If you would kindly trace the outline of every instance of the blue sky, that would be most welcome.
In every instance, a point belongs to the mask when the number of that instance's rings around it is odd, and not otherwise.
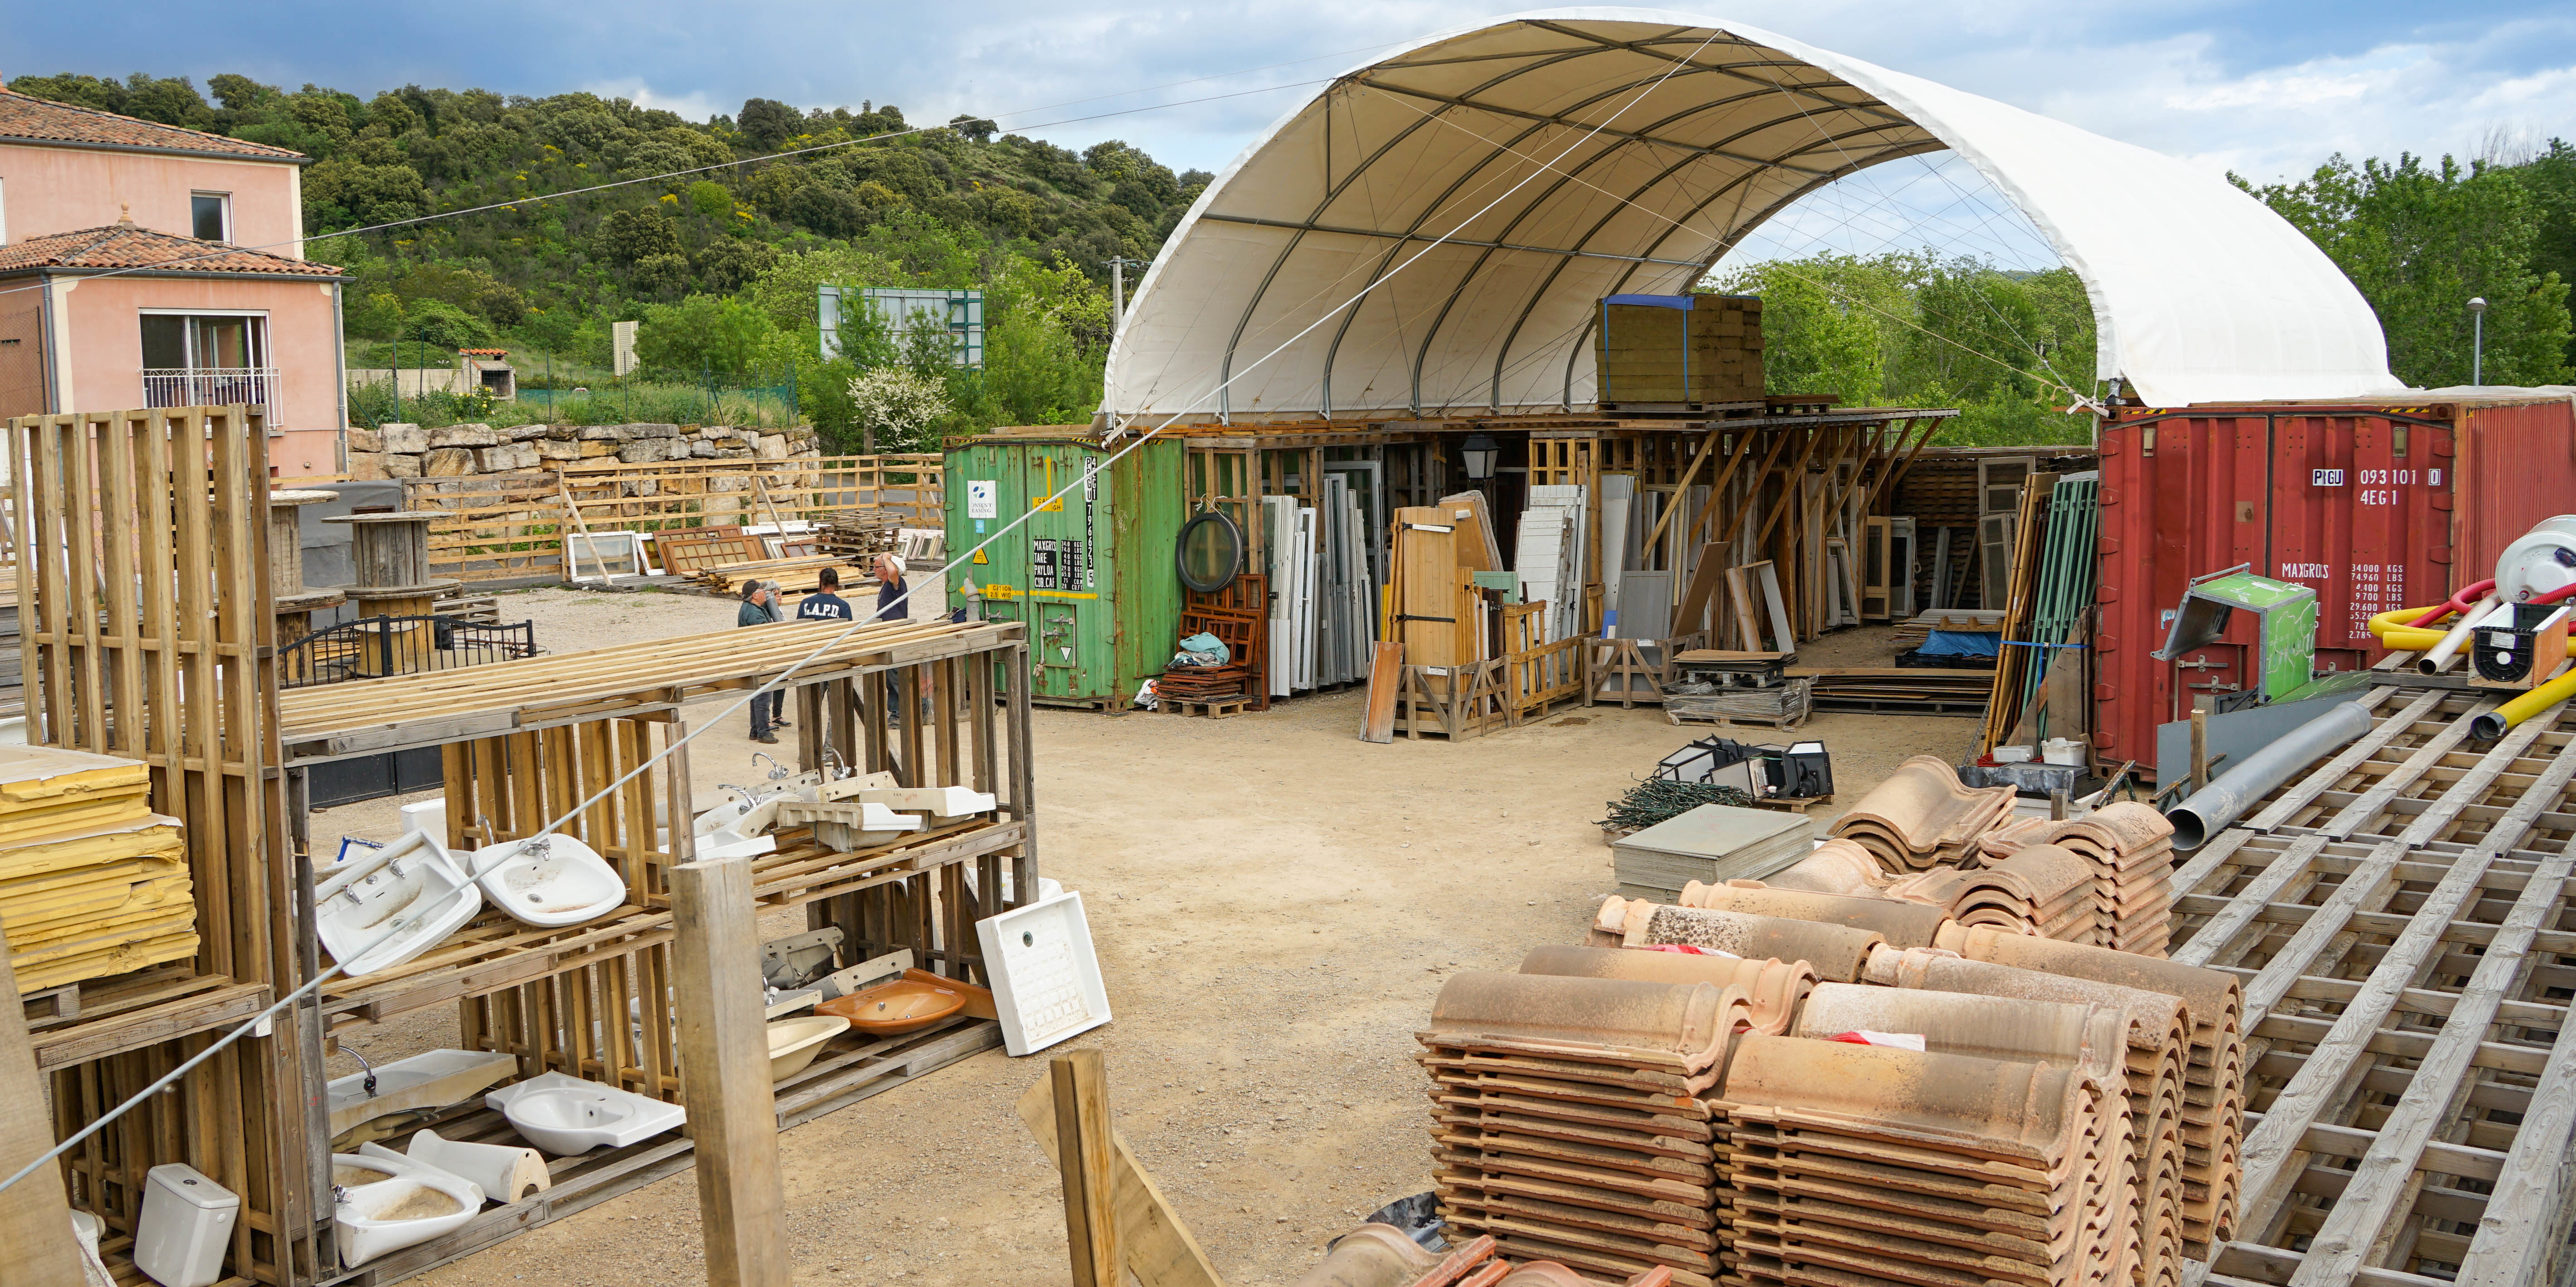
[[[540,95],[579,89],[624,96],[700,118],[762,95],[804,106],[896,102],[917,122],[972,111],[1070,147],[1123,137],[1177,168],[1217,169],[1311,86],[1392,44],[1524,7],[1445,0],[1319,5],[1310,0],[1244,0],[1231,4],[983,0],[970,4],[772,2],[753,6],[670,0],[512,6],[364,5],[295,0],[252,6],[234,23],[206,23],[202,6],[151,0],[102,7],[21,4],[0,25],[0,73],[243,74],[291,88],[309,81],[366,95],[406,83]],[[1912,0],[1908,3],[1743,1],[1688,11],[1770,30],[2061,118],[2090,130],[2265,181],[2302,173],[2329,154],[2478,153],[2490,138],[2576,137],[2576,4],[2434,3],[2039,3],[2034,0]],[[1773,248],[1796,253],[1802,228],[1837,227],[1850,248],[1929,237],[2008,260],[2027,257],[1965,166],[1933,162],[1875,176],[1869,219],[1780,220]],[[1860,196],[1819,194],[1817,208],[1851,210]]]

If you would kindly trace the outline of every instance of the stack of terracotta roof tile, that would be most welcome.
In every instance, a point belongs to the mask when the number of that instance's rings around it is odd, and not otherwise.
[[[1598,1283],[1555,1261],[1540,1260],[1515,1265],[1504,1259],[1497,1241],[1488,1235],[1469,1239],[1443,1255],[1424,1250],[1391,1225],[1373,1223],[1361,1225],[1334,1241],[1326,1257],[1290,1287],[1601,1287]],[[1669,1269],[1658,1267],[1628,1278],[1623,1287],[1664,1287],[1672,1281]]]
[[[1640,948],[1680,946],[1742,958],[1808,962],[1818,977],[1835,981],[1856,980],[1871,948],[1886,940],[1881,934],[1847,925],[1707,908],[1681,907],[1613,896],[1606,899],[1594,923],[1595,946]]]
[[[1930,946],[1946,917],[1935,909],[1873,895],[1838,895],[1777,888],[1758,881],[1733,881],[1717,885],[1691,883],[1680,893],[1681,906],[1846,926],[1882,935],[1888,943],[1901,947]]]
[[[2242,990],[2235,975],[2120,951],[1954,925],[1942,931],[1935,946],[1974,960],[2018,967],[2021,971],[2112,984],[2161,994],[2181,1000],[2190,1026],[2178,1134],[2182,1144],[2182,1227],[2188,1256],[2205,1259],[2209,1243],[2229,1239],[2236,1227],[2245,1105],[2246,1054],[2242,1027]]]
[[[1729,1200],[1727,1258],[1730,1282],[1832,1284],[2013,1284],[2019,1287],[2127,1287],[2139,1263],[2127,1149],[2126,1102],[2107,1054],[2088,1048],[2089,1012],[2068,1007],[2057,1023],[1987,1023],[1974,1035],[2001,1040],[2015,1059],[1956,1053],[1928,1046],[1925,1051],[1791,1036],[1741,1038],[1730,1057],[1717,1099],[1725,1129],[1718,1149]]]
[[[2077,854],[2091,866],[2097,932],[2090,943],[2159,958],[2165,954],[2169,939],[2172,897],[2169,883],[2174,864],[2171,824],[2150,807],[2133,801],[2107,805],[2081,818],[2053,822],[2034,819],[2017,821],[1987,833],[1979,840],[1978,851],[1987,862],[2003,861],[2031,845],[2052,845]]]
[[[1867,981],[1888,987],[2092,1006],[2119,1014],[2124,1025],[2124,1078],[2131,1133],[2129,1149],[2137,1198],[2135,1218],[2146,1287],[2178,1277],[2183,1242],[2181,1117],[2188,1053],[2188,1023],[2183,1002],[2163,993],[1963,958],[1945,951],[1884,948],[1875,950],[1866,971]]]
[[[2027,844],[1993,865],[1976,867],[1943,867],[1899,878],[1884,889],[1884,896],[1944,909],[1953,921],[2073,942],[2094,943],[2098,930],[2094,863],[2070,850],[2051,844]]]
[[[1512,1258],[1554,1260],[1596,1278],[1621,1278],[1664,1269],[1683,1287],[1713,1287],[1718,1268],[1713,1111],[1703,1100],[1739,1032],[1783,1031],[1814,980],[1802,964],[1637,952],[1598,954],[1628,959],[1591,964],[1580,954],[1569,965],[1587,975],[1465,973],[1445,984],[1422,1042],[1435,1107],[1436,1183],[1444,1222],[1463,1235],[1488,1235]],[[1602,977],[1625,969],[1653,977]]]
[[[1935,756],[1915,756],[1908,759],[1831,826],[1829,835],[1854,841],[1871,851],[1881,867],[1894,872],[1922,871],[1939,866],[1957,866],[1972,854],[1978,838],[2008,818],[2014,793],[2012,787],[1966,788],[1949,765]]]
[[[1867,897],[1884,888],[1895,876],[1880,866],[1874,853],[1860,842],[1843,838],[1831,838],[1818,842],[1804,858],[1762,879],[1761,884],[1777,889]]]

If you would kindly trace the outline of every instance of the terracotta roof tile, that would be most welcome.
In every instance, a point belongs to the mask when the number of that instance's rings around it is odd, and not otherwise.
[[[283,274],[327,277],[340,275],[339,267],[163,233],[128,224],[110,226],[34,237],[0,246],[0,275],[44,268],[108,270],[131,269],[194,273]]]
[[[143,148],[242,156],[285,161],[305,160],[301,153],[258,143],[162,124],[0,89],[0,139],[30,140],[61,144]]]

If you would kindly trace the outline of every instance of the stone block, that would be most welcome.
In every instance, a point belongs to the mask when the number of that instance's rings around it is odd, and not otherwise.
[[[378,431],[365,428],[351,427],[345,430],[344,439],[346,449],[351,452],[377,453],[383,451]]]
[[[410,479],[422,477],[422,458],[416,454],[385,453],[380,458],[384,477],[391,479]]]
[[[572,444],[578,449],[579,457],[583,459],[602,458],[619,454],[620,444],[613,441],[584,439]]]
[[[428,441],[430,448],[486,448],[502,444],[504,438],[485,424],[461,424],[430,431]]]
[[[643,439],[625,444],[617,453],[621,461],[631,464],[660,462],[671,458],[670,444],[658,439]],[[685,456],[685,447],[681,452]]]
[[[546,427],[545,437],[550,440],[567,442],[576,440],[579,436],[579,427],[571,425],[551,425]]]
[[[379,449],[388,453],[419,454],[429,448],[428,433],[417,424],[403,423],[385,423],[377,431]]]
[[[381,480],[389,477],[385,469],[383,453],[374,451],[361,451],[352,449],[347,454],[347,477],[352,480]]]
[[[432,449],[420,457],[421,477],[451,477],[471,475],[477,472],[475,454],[471,449],[458,447]]]
[[[680,426],[673,424],[635,423],[623,426],[628,432],[631,439],[657,438],[662,439],[682,437]]]
[[[625,425],[598,425],[582,427],[578,432],[578,438],[583,441],[622,443],[630,441],[633,436]]]
[[[716,443],[701,439],[688,442],[688,453],[691,458],[710,459],[716,458],[719,450]]]
[[[788,441],[784,434],[778,435],[763,435],[759,440],[756,447],[756,456],[761,459],[786,459],[789,454]]]
[[[754,456],[754,450],[751,446],[735,444],[725,446],[719,449],[719,458],[728,459],[748,459]]]
[[[539,456],[535,446],[519,443],[484,448],[480,453],[481,466],[484,472],[503,472],[537,467]]]
[[[541,439],[531,444],[539,460],[545,462],[572,461],[584,458],[584,449],[593,444],[585,444],[573,441],[561,441],[550,439]]]
[[[505,432],[509,442],[518,443],[544,438],[551,434],[552,426],[541,424],[528,424],[508,428]]]

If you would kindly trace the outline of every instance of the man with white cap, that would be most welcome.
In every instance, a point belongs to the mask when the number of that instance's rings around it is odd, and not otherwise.
[[[906,598],[905,565],[900,556],[890,553],[876,555],[871,568],[880,583],[877,612],[873,620],[884,621],[900,621],[910,617],[910,602]]]

